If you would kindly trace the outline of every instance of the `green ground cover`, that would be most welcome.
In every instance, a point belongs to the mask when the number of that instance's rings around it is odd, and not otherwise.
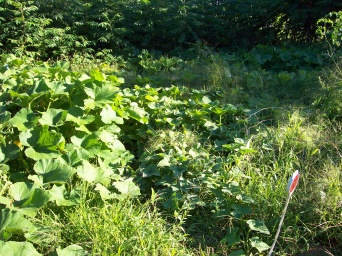
[[[56,1],[0,0],[0,255],[218,255],[267,255],[273,242],[288,193],[286,183],[296,169],[300,172],[299,184],[291,199],[273,255],[340,255],[342,244],[342,63],[341,55],[342,5],[339,1],[238,0],[176,1],[140,0],[121,1],[98,0],[60,0]]]
[[[143,51],[135,57],[125,60],[108,55],[106,59],[73,58],[65,61],[43,62],[11,55],[3,56],[1,67],[1,113],[0,140],[1,195],[0,252],[7,255],[256,255],[266,254],[272,242],[287,195],[286,190],[287,180],[295,169],[301,170],[300,182],[291,202],[276,249],[276,255],[286,255],[304,252],[317,247],[337,254],[342,245],[341,228],[341,142],[341,63],[338,56],[328,58],[306,49],[259,46],[250,51],[238,53],[217,52],[205,46],[198,46],[190,51],[192,58],[185,57],[159,56]]]

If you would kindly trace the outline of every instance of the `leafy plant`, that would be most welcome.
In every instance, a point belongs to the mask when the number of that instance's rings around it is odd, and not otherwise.
[[[341,43],[342,38],[341,34],[342,24],[342,12],[340,11],[338,12],[332,12],[328,14],[323,18],[322,18],[317,21],[318,27],[316,33],[322,38],[323,38],[329,42],[331,42],[333,46],[339,47]]]

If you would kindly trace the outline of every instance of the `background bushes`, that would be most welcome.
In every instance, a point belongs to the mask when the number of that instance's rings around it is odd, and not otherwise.
[[[187,48],[192,44],[200,41],[212,47],[225,48],[246,46],[251,47],[256,45],[269,43],[278,44],[285,41],[298,42],[311,42],[317,39],[315,32],[317,28],[317,21],[329,13],[342,10],[342,4],[337,1],[319,1],[263,0],[259,1],[249,0],[215,0],[193,0],[189,1],[179,0],[170,1],[152,0],[128,0],[123,1],[95,0],[91,1],[83,0],[70,1],[66,0],[38,1],[18,0],[20,1],[2,0],[0,10],[0,31],[1,47],[2,51],[22,52],[26,50],[33,52],[39,51],[44,58],[65,54],[69,55],[76,51],[87,51],[105,49],[110,49],[115,52],[128,47],[169,52],[178,48]]]

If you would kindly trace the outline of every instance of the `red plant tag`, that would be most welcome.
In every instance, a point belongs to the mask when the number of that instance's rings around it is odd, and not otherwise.
[[[296,188],[297,185],[299,180],[299,172],[297,169],[290,178],[288,182],[288,184],[287,189],[290,194],[292,194]]]

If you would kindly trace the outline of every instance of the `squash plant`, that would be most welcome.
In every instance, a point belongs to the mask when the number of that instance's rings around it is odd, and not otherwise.
[[[235,177],[243,177],[241,170],[234,169],[235,157],[241,154],[250,154],[254,152],[245,141],[241,132],[248,110],[228,104],[224,105],[218,100],[219,94],[176,87],[162,88],[153,88],[148,85],[141,87],[125,88],[123,79],[113,75],[108,75],[92,69],[89,73],[70,71],[68,62],[57,62],[53,65],[44,62],[32,63],[10,56],[6,65],[1,66],[0,127],[0,196],[1,212],[0,235],[0,252],[17,248],[38,255],[31,243],[37,243],[38,228],[29,220],[35,217],[40,209],[52,204],[56,207],[77,205],[84,199],[86,192],[79,187],[79,183],[86,183],[88,188],[97,192],[102,200],[122,200],[128,197],[148,198],[154,190],[160,198],[160,207],[167,211],[191,211],[199,208],[211,210],[217,218],[229,217],[244,230],[269,234],[264,222],[252,218],[253,199],[241,190]],[[236,229],[232,228],[221,241],[236,249],[242,244]],[[250,245],[260,251],[268,248],[257,235],[250,239]],[[25,237],[26,243],[14,240],[17,234]]]

